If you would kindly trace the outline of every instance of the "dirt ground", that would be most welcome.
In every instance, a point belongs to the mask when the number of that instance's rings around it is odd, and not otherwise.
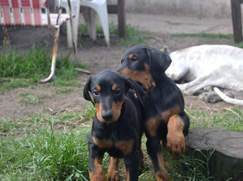
[[[11,120],[20,119],[36,113],[54,114],[65,111],[79,111],[84,109],[89,103],[82,98],[82,88],[73,88],[73,91],[67,94],[55,94],[55,87],[48,87],[45,83],[38,86],[14,89],[6,92],[0,92],[0,116]],[[88,65],[87,69],[91,71],[93,75],[104,69],[111,69],[116,70],[119,66],[120,62],[120,58],[122,55],[130,46],[118,46],[114,43],[118,41],[118,37],[111,37],[111,47],[105,47],[104,38],[92,43],[92,42],[88,40],[78,45],[78,61]],[[47,49],[52,49],[53,39],[53,34],[45,28],[9,28],[9,35],[12,48],[16,48],[22,51],[28,50],[35,44],[41,45]],[[176,37],[165,34],[156,33],[145,37],[147,40],[149,45],[156,48],[161,48],[165,45],[172,51],[195,45],[206,44],[232,44],[231,40],[225,39],[215,39],[191,37]],[[206,103],[198,99],[194,96],[184,96],[185,98],[186,107],[202,109],[208,112],[214,112],[233,106],[222,102],[214,104]],[[44,96],[46,98],[38,104],[34,105],[25,104],[19,103],[22,97],[21,94],[26,92]],[[66,37],[65,33],[61,32],[59,43],[59,47],[58,54],[65,54],[71,51],[66,48]],[[83,85],[89,75],[83,74],[77,78]],[[5,48],[1,43],[0,48],[1,53]],[[2,36],[0,36],[0,42],[3,42]],[[0,31],[0,35],[4,35],[2,31]]]

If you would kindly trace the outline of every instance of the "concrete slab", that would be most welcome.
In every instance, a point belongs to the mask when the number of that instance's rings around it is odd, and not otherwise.
[[[133,26],[136,26],[143,30],[146,30],[157,33],[163,33],[167,34],[168,33],[172,34],[177,33],[203,33],[226,34],[233,33],[232,22],[230,19],[201,19],[196,17],[176,16],[155,15],[153,14],[132,14],[128,13],[127,15],[126,13],[126,20],[127,24],[129,24]],[[114,22],[112,23],[117,24],[117,15],[109,15],[109,23]]]

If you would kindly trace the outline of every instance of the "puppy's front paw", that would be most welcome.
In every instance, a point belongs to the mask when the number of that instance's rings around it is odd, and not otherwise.
[[[112,170],[108,170],[108,175],[107,176],[109,181],[118,181],[119,175],[118,171]]]
[[[184,133],[175,132],[173,133],[168,133],[167,136],[167,147],[168,151],[170,151],[171,152],[173,156],[182,156],[182,153],[185,152],[185,138],[183,134]]]
[[[110,161],[108,169],[108,173],[107,176],[109,181],[118,181],[119,177],[118,167],[119,163],[119,159],[118,158],[110,157]]]

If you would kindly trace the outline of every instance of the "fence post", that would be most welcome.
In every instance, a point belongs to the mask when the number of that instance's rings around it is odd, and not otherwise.
[[[123,38],[125,38],[126,34],[126,24],[125,9],[125,0],[118,0],[118,22],[119,36]]]
[[[233,28],[234,40],[235,43],[239,43],[241,42],[243,38],[242,37],[242,24],[241,19],[242,21],[241,16],[241,6],[242,0],[231,0],[232,19]]]

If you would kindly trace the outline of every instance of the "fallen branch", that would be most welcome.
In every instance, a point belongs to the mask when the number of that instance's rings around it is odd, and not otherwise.
[[[82,72],[87,74],[91,74],[91,72],[87,70],[80,68],[75,68],[76,71]]]

